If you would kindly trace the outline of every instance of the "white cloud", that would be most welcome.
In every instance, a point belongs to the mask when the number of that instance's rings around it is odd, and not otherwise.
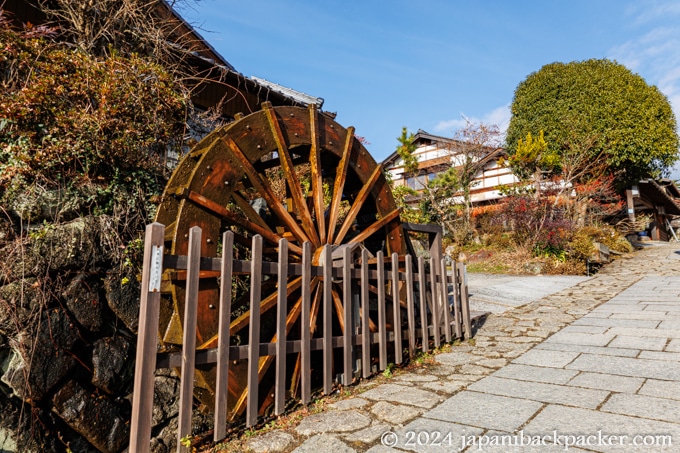
[[[467,116],[463,113],[460,114],[461,118],[457,119],[443,120],[438,123],[433,129],[437,132],[447,132],[452,134],[457,130],[465,127],[468,122],[477,123],[481,123],[489,125],[496,125],[499,129],[504,137],[508,127],[511,115],[510,112],[510,104],[505,105],[497,108],[483,115],[482,118],[472,117]]]
[[[675,114],[676,119],[680,119],[680,28],[674,24],[660,24],[675,16],[680,15],[680,5],[656,4],[650,11],[644,10],[645,21],[637,20],[636,24],[643,24],[639,27],[639,35],[620,45],[611,49],[609,53],[610,57],[642,76],[650,84],[656,85],[662,93],[666,95]],[[653,27],[644,27],[652,20],[656,21]]]
[[[633,3],[627,10],[628,15],[635,18],[634,23],[636,25],[642,25],[655,20],[669,18],[667,17],[680,15],[680,4],[677,2],[660,1],[652,2],[645,2]]]

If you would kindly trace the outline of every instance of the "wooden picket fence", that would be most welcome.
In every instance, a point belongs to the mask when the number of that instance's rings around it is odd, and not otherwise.
[[[247,382],[246,427],[256,425],[258,413],[258,363],[261,356],[275,356],[275,415],[283,413],[285,400],[286,354],[299,353],[301,358],[301,403],[311,403],[311,351],[322,351],[323,393],[330,394],[333,386],[333,348],[343,348],[342,383],[348,386],[356,375],[366,378],[374,371],[384,371],[388,366],[388,344],[392,343],[394,364],[404,362],[403,352],[406,346],[411,357],[419,351],[428,352],[431,342],[435,347],[458,338],[470,338],[472,333],[465,268],[464,264],[454,262],[449,273],[441,254],[441,233],[434,241],[430,260],[405,255],[401,270],[395,253],[387,263],[381,251],[372,261],[365,249],[361,251],[361,260],[355,269],[353,256],[359,253],[350,246],[324,247],[319,266],[313,266],[310,244],[303,244],[302,263],[289,264],[287,258],[288,243],[284,238],[279,241],[279,262],[263,262],[262,257],[262,237],[252,237],[251,260],[233,260],[233,233],[225,232],[222,239],[222,258],[200,257],[201,229],[197,227],[190,229],[188,256],[166,255],[163,250],[164,226],[155,222],[146,228],[138,338],[132,410],[130,452],[148,451],[151,436],[155,370],[161,368],[181,368],[178,434],[178,451],[182,451],[181,439],[190,434],[195,364],[217,363],[214,440],[219,441],[226,437],[229,361],[247,359]],[[163,269],[186,270],[186,293],[182,351],[171,354],[158,354],[159,310]],[[217,348],[196,351],[197,299],[200,271],[220,271],[219,338]],[[233,273],[250,274],[250,306],[249,345],[230,346],[231,285]],[[260,343],[260,297],[263,274],[278,277],[276,342]],[[288,340],[286,334],[287,296],[285,283],[290,276],[300,276],[302,281],[301,327],[300,340]],[[386,286],[406,294],[407,324],[388,331],[386,325]],[[312,277],[322,278],[322,338],[310,338],[310,284]],[[343,289],[344,326],[343,336],[332,336],[333,303],[331,285],[340,281]],[[372,284],[377,292],[378,332],[369,331],[369,288]],[[378,344],[377,368],[372,366],[371,347]],[[393,319],[402,319],[400,303],[394,303]],[[359,313],[351,300],[359,300]],[[407,230],[417,230],[416,226],[405,224]]]

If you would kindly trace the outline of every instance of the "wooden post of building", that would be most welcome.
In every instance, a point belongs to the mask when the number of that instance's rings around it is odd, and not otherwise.
[[[629,189],[630,190],[626,190],[627,206],[628,217],[631,222],[635,222],[634,201],[633,190]]]
[[[141,286],[140,311],[133,392],[130,441],[129,452],[140,452],[148,450],[151,437],[154,388],[154,373],[156,366],[160,296],[160,287],[162,268],[164,233],[164,226],[158,222],[146,226],[142,277]]]

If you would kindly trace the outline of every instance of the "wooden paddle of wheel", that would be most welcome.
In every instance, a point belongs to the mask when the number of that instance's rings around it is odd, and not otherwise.
[[[169,181],[155,220],[166,225],[166,248],[174,254],[186,254],[188,249],[188,230],[194,226],[201,226],[202,232],[201,256],[218,256],[218,242],[226,228],[235,232],[235,258],[246,259],[251,236],[259,234],[265,239],[264,260],[276,261],[279,238],[289,239],[289,262],[300,262],[302,242],[310,242],[316,265],[325,246],[360,243],[373,253],[381,249],[387,254],[405,255],[406,247],[398,210],[381,168],[355,137],[353,127],[345,128],[315,108],[277,107],[264,103],[263,109],[217,129],[207,136],[183,158]],[[219,291],[217,274],[202,270],[199,292],[197,338],[199,348],[214,348],[217,343]],[[164,298],[160,335],[165,345],[180,344],[182,336],[181,320],[184,310],[185,274],[173,271],[170,275],[172,289]],[[245,363],[236,363],[229,368],[229,406],[232,418],[244,412],[247,393]],[[263,282],[260,309],[262,316],[261,337],[265,342],[274,339],[276,295],[275,279]],[[286,327],[291,339],[300,333],[300,277],[290,277],[287,283],[288,313]],[[231,344],[238,344],[248,337],[248,294],[232,304]],[[215,366],[197,367],[195,395],[209,407],[214,403]],[[258,380],[261,387],[260,414],[269,404],[272,357],[260,357]],[[314,277],[311,283],[312,307],[310,315],[312,335],[318,335],[317,322],[323,286],[320,278]],[[334,330],[341,332],[345,327],[342,303],[342,288],[333,284]],[[300,373],[300,358],[290,353],[291,364],[287,378],[292,395],[298,391]],[[237,294],[239,282],[237,275],[234,285]]]

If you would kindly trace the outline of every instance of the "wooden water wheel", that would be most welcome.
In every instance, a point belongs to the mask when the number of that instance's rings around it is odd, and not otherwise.
[[[251,235],[260,234],[265,240],[264,259],[276,261],[278,240],[283,237],[289,239],[289,262],[300,261],[302,242],[310,242],[317,264],[324,246],[355,243],[375,254],[379,249],[388,254],[406,254],[406,245],[398,211],[381,166],[377,164],[354,134],[354,127],[344,128],[313,105],[306,109],[299,107],[272,107],[265,102],[262,110],[243,117],[212,132],[190,151],[179,164],[167,186],[155,220],[166,225],[166,249],[175,254],[187,254],[189,228],[200,225],[202,232],[201,256],[217,256],[222,233],[228,228],[235,232],[235,254],[245,260]],[[201,348],[216,347],[219,288],[217,275],[202,270],[198,304],[197,345]],[[165,345],[180,344],[182,336],[181,318],[184,312],[185,275],[180,271],[169,274],[172,290],[164,296],[160,336]],[[247,393],[245,367],[238,363],[230,367],[229,405],[232,416],[243,413]],[[239,286],[236,279],[233,290],[238,300],[232,305],[231,344],[237,344],[247,336],[248,314],[247,294],[238,299]],[[268,341],[273,337],[273,323],[266,322],[266,315],[276,313],[276,285],[272,280],[263,283],[261,309],[262,316],[261,339]],[[289,313],[286,328],[293,335],[299,331],[299,305],[301,278],[292,276],[287,283]],[[195,395],[207,404],[212,404],[215,375],[214,367],[197,367]],[[312,304],[311,329],[318,334],[316,323],[323,286],[320,278],[314,277],[311,284]],[[288,380],[291,393],[296,394],[300,373],[300,360],[291,355]],[[335,329],[343,330],[341,287],[333,287]],[[261,386],[269,386],[267,377],[272,361],[263,356],[259,368]],[[261,413],[268,405],[268,388],[262,388]]]

